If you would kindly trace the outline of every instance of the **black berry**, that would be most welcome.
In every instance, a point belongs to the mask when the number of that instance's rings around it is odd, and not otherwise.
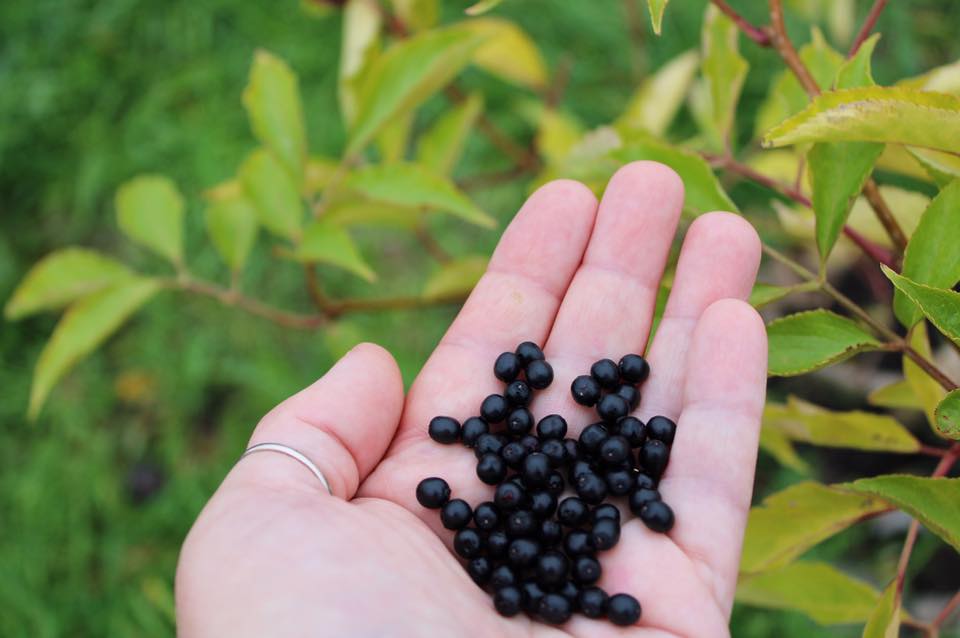
[[[595,619],[601,618],[606,614],[608,601],[608,595],[601,589],[594,586],[582,588],[578,597],[578,602],[580,610],[586,617]]]
[[[599,383],[602,388],[609,389],[614,389],[619,385],[620,377],[620,373],[616,363],[609,359],[601,359],[593,364],[590,369],[591,376]]]
[[[548,547],[556,545],[562,541],[562,528],[556,520],[549,518],[542,521],[540,526],[539,539],[543,546]]]
[[[649,376],[650,368],[648,362],[641,356],[637,354],[628,354],[621,358],[619,365],[619,370],[621,378],[626,382],[635,384],[643,382]]]
[[[595,405],[599,399],[601,394],[601,386],[592,376],[586,375],[582,375],[575,378],[571,385],[571,393],[575,401],[580,404],[589,407]]]
[[[579,597],[580,589],[572,580],[566,580],[560,588],[558,592],[560,595],[567,599],[571,606],[572,611],[576,609],[577,603]]]
[[[574,461],[580,458],[580,447],[578,441],[570,438],[563,439],[563,444],[566,450],[568,461]]]
[[[540,546],[538,542],[532,539],[518,538],[510,542],[508,549],[507,556],[511,565],[522,568],[530,566],[535,563],[540,552]]]
[[[497,435],[489,433],[485,433],[478,437],[474,446],[474,453],[478,459],[487,454],[498,454],[504,446],[502,439]]]
[[[563,439],[566,435],[568,426],[566,421],[560,414],[551,414],[542,418],[538,423],[536,428],[537,434],[541,440],[550,439]]]
[[[572,613],[572,607],[570,601],[562,595],[557,593],[548,593],[543,596],[540,602],[538,610],[539,616],[546,622],[552,624],[562,624],[568,620]]]
[[[513,441],[504,446],[500,452],[501,456],[509,468],[516,470],[522,467],[523,461],[528,454],[528,450],[523,444],[518,441]]]
[[[489,432],[489,425],[480,417],[471,417],[464,421],[461,431],[461,438],[463,443],[468,447],[473,447],[480,436]]]
[[[432,477],[421,480],[416,489],[416,497],[418,502],[424,507],[432,509],[437,509],[443,506],[450,498],[450,488],[448,484],[444,479],[436,477]]]
[[[648,439],[641,449],[639,456],[639,460],[645,473],[655,478],[659,478],[662,474],[667,465],[669,458],[669,449],[662,441],[655,439]]]
[[[609,436],[609,431],[602,423],[596,423],[587,426],[581,433],[579,439],[580,446],[587,452],[592,454],[597,452],[600,446]]]
[[[608,599],[607,606],[607,617],[615,624],[621,626],[629,626],[635,624],[639,619],[641,615],[641,608],[639,603],[632,595],[621,593],[612,596]]]
[[[538,559],[536,567],[536,575],[538,584],[546,588],[552,588],[560,584],[566,579],[569,563],[567,559],[562,553],[555,551],[546,551]]]
[[[569,527],[577,527],[585,523],[588,519],[589,515],[589,511],[584,501],[577,497],[568,497],[559,502],[557,513],[557,518],[562,525]]]
[[[531,398],[532,394],[530,386],[524,381],[520,380],[516,380],[508,384],[504,392],[504,396],[512,405],[522,407],[527,406]]]
[[[620,522],[621,516],[619,509],[614,505],[609,503],[605,503],[595,507],[591,512],[591,519],[594,523],[600,520],[607,518]]]
[[[565,465],[568,460],[566,446],[558,439],[549,439],[540,443],[539,452],[543,454],[549,459],[551,467],[561,467]]]
[[[593,544],[591,536],[588,532],[581,530],[571,530],[564,539],[564,548],[569,556],[573,557],[578,556],[591,556],[595,554],[596,549]]]
[[[523,461],[522,476],[526,485],[531,486],[544,486],[549,475],[552,469],[552,465],[549,458],[544,454],[540,452],[535,452],[528,455]]]
[[[611,495],[618,496],[622,496],[628,494],[635,485],[635,480],[633,474],[627,470],[614,470],[606,473],[604,476],[608,491]]]
[[[620,534],[620,526],[618,521],[608,518],[597,520],[591,531],[591,539],[595,548],[600,551],[604,551],[613,548],[619,540]]]
[[[480,408],[481,417],[488,423],[500,423],[505,419],[509,411],[510,407],[509,403],[504,396],[497,394],[491,394],[482,401]]]
[[[518,356],[512,352],[504,352],[497,357],[494,364],[494,375],[502,381],[508,383],[516,379],[522,367]]]
[[[471,578],[479,585],[483,586],[490,578],[492,570],[492,564],[488,558],[483,556],[479,556],[470,560],[467,565],[466,569]]]
[[[492,570],[490,580],[491,585],[495,588],[499,588],[517,584],[516,571],[508,565],[501,564],[497,566]]]
[[[636,417],[628,415],[619,420],[617,424],[617,433],[627,439],[631,447],[636,448],[641,446],[646,441],[646,428],[642,422]]]
[[[456,553],[461,557],[466,559],[470,559],[479,555],[483,545],[483,540],[478,531],[472,528],[465,528],[458,531],[454,537],[453,546]]]
[[[539,519],[545,519],[553,515],[557,508],[557,501],[556,497],[548,491],[533,492],[530,496],[530,509]]]
[[[619,419],[625,416],[629,413],[629,406],[624,398],[616,394],[607,394],[601,398],[597,404],[597,412],[601,418],[608,423],[614,423]]]
[[[441,522],[446,529],[453,530],[458,530],[464,527],[470,522],[472,515],[472,510],[468,503],[462,499],[452,499],[445,504],[441,510]]]
[[[476,474],[481,481],[489,485],[497,485],[506,477],[507,467],[502,457],[496,454],[491,453],[484,455],[480,458],[476,467]]]
[[[575,488],[578,496],[585,502],[591,504],[598,504],[602,502],[607,494],[607,488],[603,478],[592,472],[579,475],[576,480]]]
[[[527,341],[518,345],[516,349],[516,354],[522,366],[527,366],[531,361],[538,360],[542,360],[545,358],[542,350],[537,344]]]
[[[512,512],[507,516],[505,528],[508,535],[513,538],[526,537],[533,537],[539,528],[539,522],[532,511],[524,509],[519,509]]]
[[[487,501],[481,503],[474,508],[473,517],[474,523],[479,530],[489,531],[495,529],[500,522],[500,518],[498,510],[493,502]]]
[[[538,450],[539,446],[539,440],[534,436],[530,434],[521,437],[519,441],[527,450],[529,454]]]
[[[521,611],[523,597],[520,589],[514,586],[506,586],[496,590],[493,598],[494,606],[498,613],[507,617],[513,616]]]
[[[665,533],[669,531],[673,526],[674,522],[674,515],[672,509],[665,503],[661,500],[656,500],[647,503],[642,509],[639,516],[648,528],[656,532]]]
[[[509,538],[503,530],[494,530],[489,533],[486,540],[486,545],[487,555],[491,558],[498,558],[505,557],[510,542]]]
[[[535,580],[526,580],[520,585],[524,598],[524,609],[530,614],[534,614],[538,613],[540,601],[546,593]]]
[[[647,423],[647,434],[649,438],[659,440],[668,446],[672,445],[676,430],[676,424],[671,420],[663,416],[653,416]]]
[[[648,475],[644,473],[638,473],[635,478],[635,485],[637,489],[656,489],[658,483],[653,478]]]
[[[499,509],[503,511],[508,511],[517,508],[523,503],[526,498],[525,490],[520,486],[513,482],[506,482],[497,486],[494,495],[494,502]]]
[[[528,433],[532,429],[534,422],[531,412],[525,406],[511,411],[507,417],[506,428],[507,432],[514,436],[522,436]]]
[[[626,400],[631,411],[636,409],[640,403],[641,397],[640,391],[635,386],[628,384],[622,384],[614,392]]]
[[[434,441],[444,444],[451,444],[456,442],[460,439],[461,429],[461,425],[457,420],[447,416],[439,416],[432,418],[428,426],[428,434]]]
[[[553,496],[559,496],[563,491],[565,487],[565,482],[562,475],[558,471],[554,471],[547,477],[546,488]]]
[[[598,451],[601,459],[604,463],[612,466],[616,466],[627,460],[630,455],[631,449],[630,444],[626,438],[620,435],[614,435],[606,439],[600,446]]]
[[[588,556],[579,556],[573,563],[571,570],[572,577],[578,583],[584,585],[591,585],[597,582],[601,575],[601,565],[595,558]]]
[[[526,366],[525,373],[527,381],[531,388],[539,390],[547,388],[552,382],[554,378],[554,373],[551,365],[543,360],[533,360]]]

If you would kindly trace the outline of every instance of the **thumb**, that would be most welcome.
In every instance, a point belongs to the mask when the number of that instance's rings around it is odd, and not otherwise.
[[[277,406],[263,418],[254,431],[249,446],[265,443],[278,443],[302,453],[318,467],[326,478],[334,495],[349,500],[354,496],[360,484],[381,460],[396,432],[403,406],[403,382],[397,365],[389,352],[377,345],[365,343],[355,347],[340,359],[323,377]],[[248,455],[233,468],[223,485],[244,483],[283,489],[300,488],[325,491],[310,471],[292,458],[272,451]]]

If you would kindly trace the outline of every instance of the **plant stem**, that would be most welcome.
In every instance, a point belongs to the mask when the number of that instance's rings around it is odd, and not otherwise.
[[[645,59],[643,43],[644,35],[644,29],[640,10],[637,5],[637,0],[622,0],[626,25],[631,44],[631,53],[630,58],[632,79],[635,85],[642,79]]]
[[[870,204],[879,220],[899,253],[901,254],[905,251],[908,240],[906,236],[880,192],[876,182],[870,177],[866,182],[862,191],[865,197]]]
[[[521,177],[530,172],[529,169],[521,166],[514,166],[505,170],[471,175],[457,180],[458,185],[463,189],[467,190],[497,185],[503,183],[508,182]]]
[[[942,609],[931,623],[931,627],[936,631],[960,605],[960,591],[958,591]]]
[[[519,166],[532,170],[539,165],[539,160],[533,153],[516,143],[482,112],[477,119],[478,129],[488,138],[491,143],[509,157]],[[445,90],[445,95],[451,100],[458,104],[463,103],[468,97],[455,85],[451,84]]]
[[[452,258],[448,252],[443,248],[432,234],[424,222],[420,222],[416,227],[414,232],[417,239],[426,252],[434,258],[438,262],[442,264],[450,262]]]
[[[724,0],[711,0],[716,7],[734,21],[743,33],[757,44],[764,47],[769,47],[772,43],[771,36],[768,30],[754,25],[747,20],[734,9]]]
[[[851,58],[856,54],[863,43],[871,34],[875,26],[880,15],[884,9],[888,0],[875,0],[849,50],[847,57]]]
[[[325,309],[327,304],[326,298],[317,275],[315,265],[311,263],[304,265],[304,271],[307,284],[307,291],[317,309],[322,313]]]

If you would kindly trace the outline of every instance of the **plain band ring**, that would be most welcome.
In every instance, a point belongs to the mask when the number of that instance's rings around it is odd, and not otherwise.
[[[320,470],[310,459],[300,452],[288,446],[277,443],[267,442],[255,445],[245,450],[238,461],[252,454],[259,452],[278,452],[294,459],[307,468],[314,475],[327,491],[329,494],[334,495],[327,480]]]

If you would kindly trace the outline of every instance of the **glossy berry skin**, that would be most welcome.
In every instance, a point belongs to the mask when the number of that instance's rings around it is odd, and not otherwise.
[[[545,485],[547,478],[552,470],[552,465],[550,459],[544,454],[540,452],[535,452],[528,455],[524,460],[521,474],[526,485],[533,487],[540,487]]]
[[[657,485],[657,481],[648,475],[641,472],[635,476],[635,487],[638,489],[656,489]]]
[[[416,489],[416,497],[418,502],[424,507],[431,509],[439,509],[450,499],[450,487],[444,479],[436,477],[431,477],[421,480]]]
[[[617,424],[617,433],[625,438],[629,443],[632,448],[638,448],[646,441],[646,426],[638,418],[628,415],[619,420]]]
[[[515,352],[519,359],[522,366],[527,366],[531,361],[538,360],[542,360],[545,358],[542,349],[536,344],[530,341],[526,341],[518,345]]]
[[[453,544],[454,549],[458,556],[466,559],[470,559],[479,555],[483,547],[483,540],[479,532],[472,528],[465,528],[460,530],[455,534]]]
[[[459,441],[461,433],[461,425],[457,420],[447,416],[436,416],[429,422],[428,431],[429,436],[435,441],[442,444],[451,444]]]
[[[599,455],[602,461],[608,465],[613,466],[618,466],[629,458],[631,451],[630,444],[625,437],[618,435],[613,435],[606,439],[600,446],[598,450]]]
[[[506,418],[510,408],[510,404],[504,396],[497,394],[491,394],[482,401],[480,408],[481,417],[489,424],[500,423]]]
[[[508,384],[504,392],[505,398],[514,406],[524,407],[528,405],[532,395],[532,391],[529,385],[525,381],[517,380]]]
[[[491,558],[498,558],[505,557],[509,546],[510,540],[503,530],[494,530],[487,535],[486,544],[487,556]]]
[[[608,597],[606,593],[598,587],[591,586],[581,589],[578,599],[578,606],[582,614],[589,618],[596,619],[604,617],[607,611]]]
[[[619,509],[614,505],[610,503],[604,503],[597,506],[591,511],[591,521],[595,523],[600,520],[608,518],[620,522],[621,516]]]
[[[561,595],[570,603],[572,609],[576,610],[578,598],[579,598],[580,589],[578,585],[571,580],[567,580],[560,588],[558,592]]]
[[[509,511],[515,509],[523,504],[527,497],[525,490],[520,486],[513,482],[506,482],[498,485],[494,494],[494,502],[500,511]]]
[[[592,376],[586,375],[582,375],[575,378],[571,385],[571,393],[574,401],[581,405],[590,407],[596,404],[601,395],[601,386]]]
[[[609,359],[601,359],[593,364],[590,369],[591,376],[599,383],[602,388],[610,390],[614,389],[619,385],[620,379],[620,373],[617,364]]]
[[[663,416],[653,416],[647,423],[647,434],[649,438],[659,440],[668,446],[672,445],[675,436],[676,428],[676,424],[671,420]]]
[[[487,557],[479,556],[470,560],[466,566],[466,570],[475,583],[482,586],[489,581],[492,570],[492,563]]]
[[[613,548],[619,540],[620,536],[620,523],[610,518],[597,521],[594,525],[591,531],[591,539],[597,550],[604,551]]]
[[[530,411],[526,408],[516,408],[511,411],[507,417],[506,424],[506,429],[508,433],[514,436],[522,436],[530,432],[534,423],[534,419]]]
[[[534,540],[525,538],[519,538],[512,541],[508,547],[507,558],[511,565],[521,568],[534,565],[540,553],[540,546],[538,542]]]
[[[461,430],[461,439],[464,445],[468,447],[474,447],[477,441],[480,436],[489,432],[489,425],[480,417],[470,417],[463,422]]]
[[[629,413],[629,406],[624,398],[616,394],[607,394],[600,399],[597,404],[597,413],[606,423],[616,423],[617,420],[625,416]]]
[[[527,449],[518,441],[513,441],[504,446],[500,451],[500,455],[509,468],[516,470],[522,467],[523,461],[528,454]]]
[[[635,624],[639,619],[641,615],[641,608],[639,603],[634,597],[623,593],[610,596],[607,603],[607,616],[610,621],[619,626],[629,626]]]
[[[579,556],[573,563],[571,570],[572,577],[578,583],[582,585],[591,585],[597,582],[601,575],[602,571],[600,563],[594,558],[589,556]]]
[[[641,399],[641,393],[635,386],[628,384],[622,384],[613,392],[626,400],[631,411],[637,408]]]
[[[556,551],[547,551],[540,555],[537,561],[536,568],[536,575],[538,584],[545,588],[552,588],[560,584],[565,580],[569,566],[569,562],[565,556],[561,553]]]
[[[528,453],[531,453],[537,451],[539,447],[539,441],[536,436],[530,434],[521,437],[519,441],[526,449]]]
[[[570,467],[569,475],[572,483],[575,483],[577,478],[583,474],[593,473],[594,469],[590,462],[585,460],[576,460]]]
[[[563,491],[565,487],[565,482],[562,475],[558,471],[554,471],[547,477],[546,486],[547,491],[555,497],[560,495]]]
[[[544,590],[540,586],[535,580],[527,580],[519,585],[524,597],[524,608],[527,613],[535,615],[538,611],[540,602],[545,594]]]
[[[665,503],[661,500],[648,502],[640,512],[640,517],[647,527],[653,531],[661,533],[665,533],[672,529],[674,522],[674,515],[672,509]]]
[[[577,527],[585,523],[589,517],[589,511],[585,502],[577,497],[568,497],[559,502],[557,513],[557,517],[559,522],[563,525],[569,527]]]
[[[620,375],[623,381],[634,384],[640,383],[646,380],[649,375],[650,369],[649,365],[645,358],[637,354],[628,354],[621,358],[618,366]]]
[[[661,500],[661,496],[657,490],[648,488],[639,488],[632,491],[629,497],[629,506],[631,510],[636,516],[640,516],[641,512],[646,505],[651,502]]]
[[[474,454],[478,459],[487,454],[499,454],[504,446],[502,439],[493,433],[482,434],[478,437],[474,446]]]
[[[643,468],[644,472],[654,478],[660,478],[668,463],[670,450],[662,441],[655,439],[648,439],[641,449],[639,456],[639,460]]]
[[[601,503],[607,497],[607,487],[605,481],[597,474],[592,472],[582,474],[577,477],[575,487],[577,495],[586,503],[594,505]]]
[[[572,557],[579,556],[591,556],[595,554],[596,549],[593,544],[591,536],[588,532],[581,530],[574,530],[569,532],[564,540],[564,548],[568,555]]]
[[[562,442],[558,439],[550,439],[542,441],[538,451],[548,457],[551,468],[563,467],[566,463],[568,458],[566,448]]]
[[[481,481],[489,485],[497,485],[506,477],[507,469],[506,464],[500,456],[496,454],[485,454],[480,458],[476,467],[476,474]]]
[[[576,439],[568,438],[564,438],[563,443],[566,450],[568,461],[575,461],[581,457],[581,452],[579,444]]]
[[[492,569],[490,577],[490,584],[495,588],[499,588],[517,584],[516,571],[511,567],[507,565],[499,565]]]
[[[473,513],[469,504],[464,499],[452,499],[445,504],[441,510],[441,522],[446,529],[453,530],[458,530],[463,528],[470,522]]]
[[[510,383],[516,379],[522,367],[519,357],[514,352],[504,352],[497,357],[494,364],[494,375],[503,382]]]
[[[493,597],[494,607],[499,614],[506,617],[516,616],[522,609],[523,596],[520,589],[512,585],[497,589]]]
[[[547,518],[541,522],[539,534],[539,540],[544,547],[550,547],[559,544],[562,540],[562,527],[556,520]]]
[[[609,431],[602,423],[594,423],[586,427],[581,433],[579,439],[580,447],[586,452],[590,454],[594,454],[598,451],[600,446],[609,436]]]
[[[484,531],[489,531],[495,529],[498,525],[500,521],[499,511],[493,503],[488,500],[477,505],[473,512],[473,521],[477,528]]]
[[[536,432],[541,441],[549,439],[562,439],[566,436],[568,425],[565,419],[560,414],[551,414],[544,417],[537,423]]]
[[[545,519],[553,515],[557,508],[557,501],[556,496],[547,491],[539,491],[530,494],[530,509],[539,519]]]
[[[571,617],[572,611],[572,606],[569,600],[561,594],[555,593],[546,593],[539,603],[538,614],[542,620],[548,623],[557,625],[565,623]]]
[[[627,470],[616,470],[605,473],[604,480],[607,486],[608,493],[614,496],[623,496],[629,493],[633,488],[635,484],[635,480],[633,474]]]
[[[551,365],[543,360],[534,360],[527,365],[525,371],[527,382],[532,389],[541,390],[547,388],[552,382],[554,378],[554,372]]]
[[[513,538],[528,537],[533,537],[539,529],[539,521],[532,511],[524,509],[519,509],[510,513],[507,517],[505,525],[505,529],[509,537]]]

